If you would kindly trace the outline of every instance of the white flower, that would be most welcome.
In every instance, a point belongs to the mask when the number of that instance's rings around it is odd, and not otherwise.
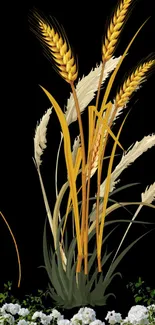
[[[7,303],[3,305],[1,309],[1,312],[8,312],[12,314],[13,315],[17,314],[21,308],[21,306],[17,304],[13,304],[11,303],[7,304]]]
[[[58,323],[56,324],[61,325],[68,325],[72,323],[67,319],[62,319],[56,322]]]
[[[147,309],[152,311],[155,312],[155,304],[153,304],[149,306],[148,305]]]
[[[43,314],[41,311],[37,311],[33,314],[32,319],[33,320],[37,318],[41,318]]]
[[[23,319],[21,320],[19,320],[17,324],[18,325],[27,325],[29,323]]]
[[[52,317],[58,319],[56,320],[61,320],[65,317],[62,315],[61,314],[61,313],[55,309],[53,309],[51,314],[50,314]]]
[[[30,313],[28,309],[26,308],[21,308],[18,313],[18,315],[23,316],[23,317],[28,315]]]
[[[78,313],[74,315],[71,319],[71,323],[74,325],[81,325],[83,322],[83,318],[82,314]]]
[[[88,325],[105,325],[105,323],[100,320],[97,319],[95,320]]]
[[[77,313],[82,315],[82,321],[84,324],[88,324],[96,319],[96,314],[94,310],[90,308],[86,307],[82,308],[81,307],[79,311],[77,311],[79,312]]]
[[[4,314],[2,320],[1,324],[4,324],[5,319],[6,320],[8,324],[13,325],[15,321],[14,317],[12,315],[8,314]]]
[[[113,311],[108,312],[106,318],[104,319],[109,321],[109,324],[113,324],[120,323],[122,319],[121,314],[120,313],[116,313],[113,309]]]
[[[43,313],[42,312],[41,320],[41,324],[46,325],[50,324],[51,320],[52,320],[52,316],[48,315],[46,315]]]
[[[135,305],[137,306],[133,306],[130,310],[128,314],[128,318],[130,323],[136,325],[145,325],[149,324],[148,315],[148,309],[146,307],[139,305]]]
[[[2,314],[3,313],[7,310],[6,309],[8,304],[6,302],[1,308],[0,310]]]
[[[129,323],[129,318],[127,316],[121,323],[121,325],[125,325]]]
[[[50,323],[52,319],[53,318],[51,314],[49,315],[44,314],[42,311],[37,311],[33,314],[32,319],[33,320],[37,318],[41,318],[40,319],[41,324],[46,325],[50,324]]]

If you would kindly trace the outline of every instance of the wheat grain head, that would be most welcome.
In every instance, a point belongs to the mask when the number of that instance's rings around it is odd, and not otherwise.
[[[108,61],[112,56],[114,52],[117,41],[122,29],[123,24],[125,20],[128,9],[132,1],[133,0],[121,0],[111,20],[110,24],[108,28],[104,42],[102,46],[102,60],[104,61]]]
[[[94,148],[93,148],[91,160],[90,171],[91,171],[90,176],[92,177],[94,174],[98,166],[99,153],[99,149],[101,141],[102,133],[102,129],[103,125],[101,125],[99,129],[95,144],[94,143]]]
[[[48,57],[51,56],[55,65],[56,71],[69,83],[74,82],[76,79],[78,74],[77,67],[77,63],[70,46],[64,31],[63,31],[62,27],[58,26],[56,26],[56,24],[53,18],[52,23],[48,21],[41,17],[41,15],[36,12],[34,13],[33,28],[30,29],[34,32],[41,42],[44,48],[46,53],[48,53]]]
[[[137,88],[143,82],[146,77],[146,74],[155,63],[155,59],[153,60],[151,60],[140,65],[127,79],[120,88],[119,92],[116,94],[116,98],[115,103],[117,108],[122,107],[128,102],[129,98],[132,94]]]

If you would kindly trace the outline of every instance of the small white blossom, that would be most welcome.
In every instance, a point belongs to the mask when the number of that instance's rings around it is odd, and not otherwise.
[[[79,311],[77,311],[79,312],[77,313],[82,315],[82,321],[84,324],[88,324],[96,319],[96,314],[94,310],[90,308],[86,307],[82,308],[81,307]]]
[[[152,311],[155,312],[155,304],[153,304],[149,306],[148,305],[147,309]]]
[[[50,324],[51,320],[52,320],[52,316],[44,314],[45,313],[42,313],[41,320],[41,324],[46,325]]]
[[[21,320],[19,320],[17,324],[18,325],[27,325],[29,323],[23,319]]]
[[[3,317],[1,324],[4,324],[4,320],[6,320],[8,324],[13,325],[15,321],[13,316],[9,314],[4,314]]]
[[[61,325],[69,325],[72,323],[67,319],[62,319],[56,322],[58,323],[56,324]]]
[[[129,318],[127,316],[121,323],[121,325],[125,325],[129,323]]]
[[[109,324],[113,324],[120,323],[122,319],[121,314],[120,313],[116,313],[113,309],[113,311],[108,312],[106,318],[104,319],[109,321]]]
[[[43,313],[41,311],[37,311],[33,314],[32,319],[33,320],[37,318],[42,318]]]
[[[18,315],[25,317],[26,316],[30,313],[28,309],[26,308],[21,308],[18,313]]]
[[[139,305],[135,305],[137,306],[133,306],[130,310],[128,314],[128,318],[130,323],[136,325],[145,325],[149,324],[148,315],[148,309],[146,307]]]
[[[6,311],[8,304],[6,302],[1,308],[1,313],[4,313]]]
[[[11,313],[12,315],[16,315],[19,311],[21,308],[22,307],[18,304],[13,304],[11,303],[7,304],[7,303],[3,305],[1,309],[2,312],[5,312],[3,311]]]
[[[71,319],[71,323],[74,325],[81,325],[83,320],[83,318],[82,314],[78,313],[74,315]]]
[[[53,309],[51,314],[50,314],[52,317],[58,319],[56,320],[61,320],[65,317],[62,315],[61,314],[61,313],[55,309]]]
[[[100,320],[97,319],[95,320],[88,325],[105,325],[105,323]]]

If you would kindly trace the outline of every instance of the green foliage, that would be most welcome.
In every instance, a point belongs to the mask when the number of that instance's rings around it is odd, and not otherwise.
[[[49,309],[48,298],[49,295],[47,289],[45,292],[42,290],[38,289],[36,293],[37,294],[32,294],[28,295],[28,294],[23,297],[23,299],[20,299],[20,300],[12,294],[12,283],[13,282],[9,281],[5,284],[4,283],[4,288],[2,293],[0,293],[0,305],[2,305],[6,303],[10,303],[10,302],[14,304],[16,303],[20,304],[23,308],[28,308],[31,313],[35,312],[37,310],[41,310],[46,313],[51,312],[52,308],[51,306]]]
[[[131,291],[134,297],[135,302],[136,304],[138,303],[148,305],[148,306],[155,303],[155,287],[154,289],[147,285],[144,280],[143,281],[141,277],[140,276],[136,282],[129,282],[129,284],[127,286]]]
[[[67,249],[65,253],[67,260],[66,272],[63,268],[60,252],[59,241],[60,243],[60,230],[64,221],[65,215],[61,221],[57,231],[57,249],[54,253],[51,246],[47,241],[46,226],[46,221],[45,223],[43,241],[43,250],[45,266],[50,281],[49,286],[49,294],[53,300],[55,305],[60,308],[70,309],[76,307],[89,305],[94,306],[102,306],[107,304],[107,300],[110,295],[116,296],[112,293],[107,293],[107,290],[114,277],[117,275],[122,275],[119,273],[114,273],[118,265],[127,252],[131,249],[136,242],[141,239],[144,235],[137,239],[124,249],[115,260],[111,262],[108,268],[106,263],[110,261],[110,257],[112,256],[112,252],[108,253],[105,249],[101,262],[101,267],[105,271],[98,274],[98,270],[97,267],[91,276],[92,270],[91,268],[94,264],[96,256],[96,251],[95,247],[92,254],[89,254],[88,267],[88,275],[85,275],[83,271],[76,274],[76,264],[73,259],[76,245],[76,238],[73,238],[68,249]],[[102,242],[102,246],[104,247],[105,242],[116,228],[115,228],[105,236]],[[91,240],[95,233],[95,228],[89,235],[88,242]]]
[[[48,309],[46,309],[45,306],[46,299],[48,295],[48,293],[47,291],[43,292],[44,291],[39,289],[38,288],[37,293],[36,295],[29,294],[31,295],[25,295],[25,296],[22,302],[22,305],[24,308],[28,308],[32,313],[33,310],[33,312],[37,310],[43,310],[47,312],[50,310]]]
[[[3,304],[11,301],[13,303],[19,303],[19,300],[17,298],[16,299],[12,293],[12,283],[13,282],[9,281],[5,284],[4,285],[4,289],[2,293],[0,293],[0,302],[1,306]]]

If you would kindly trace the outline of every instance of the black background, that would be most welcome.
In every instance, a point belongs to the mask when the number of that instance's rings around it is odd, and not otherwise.
[[[63,108],[70,93],[69,85],[54,71],[49,61],[44,57],[41,46],[29,29],[28,18],[29,12],[34,6],[42,11],[46,16],[53,15],[63,27],[74,50],[78,57],[80,78],[87,73],[101,61],[101,45],[107,21],[116,3],[116,0],[88,2],[55,2],[47,0],[43,2],[33,1],[11,6],[6,3],[2,13],[1,38],[2,57],[1,62],[1,164],[0,172],[1,186],[1,201],[0,208],[9,223],[17,241],[20,253],[22,269],[21,293],[28,293],[39,288],[45,288],[48,281],[46,273],[37,267],[43,265],[42,244],[43,227],[46,216],[37,174],[32,160],[33,152],[33,139],[36,123],[50,106],[46,97],[40,88],[39,84],[48,89]],[[115,53],[116,57],[121,55],[131,38],[143,22],[149,17],[151,17],[139,34],[131,48],[121,68],[113,91],[114,93],[124,75],[142,59],[151,53],[155,51],[154,23],[155,19],[154,0],[140,0],[137,1],[121,35],[121,39]],[[155,286],[154,250],[155,246],[154,231],[137,244],[127,255],[119,266],[123,276],[123,282],[115,280],[112,289],[118,295],[118,300],[112,302],[112,306],[127,306],[129,300],[127,296],[122,297],[126,292],[124,288],[126,283],[140,276],[151,286]],[[145,136],[155,132],[155,107],[154,103],[155,77],[153,73],[148,80],[132,99],[130,105],[132,109],[122,133],[121,140],[122,145],[127,148],[137,140],[139,141]],[[126,200],[140,200],[140,194],[147,186],[155,181],[155,148],[152,148],[138,159],[135,163],[124,172],[121,177],[121,185],[131,182],[141,182],[138,187],[125,191],[117,199]],[[54,185],[54,175],[55,157],[60,137],[60,127],[54,112],[49,124],[48,147],[44,154],[44,160],[42,171],[51,207],[53,207],[55,198]],[[1,290],[4,282],[11,280],[16,287],[18,273],[17,260],[13,243],[5,224],[1,218],[0,223],[0,284]],[[155,213],[152,209],[143,208],[139,216],[139,220],[154,222]],[[138,225],[134,225],[128,237],[127,243],[150,228]],[[59,181],[65,181],[65,168],[63,164],[59,172]],[[78,129],[75,124],[70,128],[74,136],[78,134]],[[87,115],[83,113],[83,120],[85,124]],[[113,240],[115,246],[117,236]],[[135,212],[135,207],[130,209]]]

